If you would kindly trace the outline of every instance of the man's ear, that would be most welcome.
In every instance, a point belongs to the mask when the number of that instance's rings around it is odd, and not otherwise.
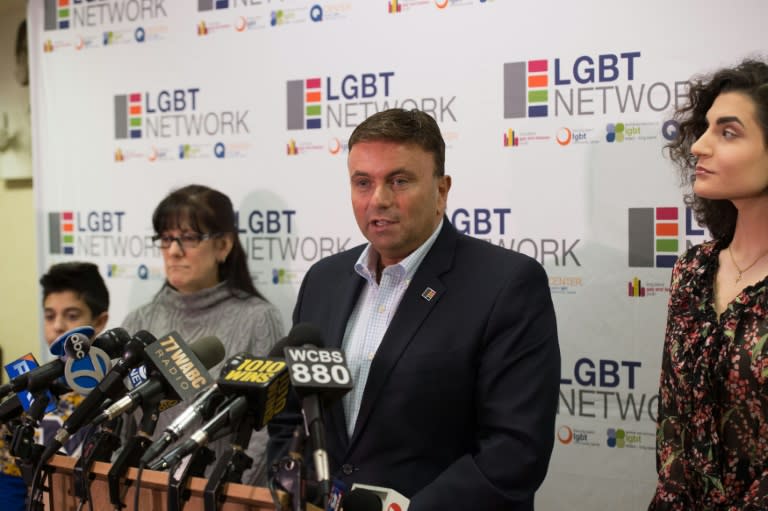
[[[109,319],[109,315],[108,311],[104,311],[97,316],[93,318],[92,325],[95,331],[95,335],[100,334],[104,329]]]

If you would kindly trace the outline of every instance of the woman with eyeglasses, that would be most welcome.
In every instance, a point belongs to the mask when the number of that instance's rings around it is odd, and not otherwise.
[[[159,203],[153,214],[154,242],[160,249],[163,257],[166,281],[151,302],[140,307],[127,316],[122,326],[131,333],[144,329],[159,337],[176,330],[188,344],[206,336],[217,336],[224,344],[226,353],[223,361],[209,370],[212,377],[217,378],[225,361],[243,351],[255,356],[266,356],[284,332],[280,312],[255,289],[247,266],[246,255],[237,235],[233,206],[226,194],[202,185],[189,185],[172,192]],[[253,467],[244,473],[242,483],[262,486],[266,484],[265,449],[267,436],[265,430],[253,433],[246,453],[253,459]],[[161,413],[155,431],[158,436],[185,407],[174,407]],[[218,459],[230,445],[227,438],[210,444]],[[134,433],[129,427],[127,437]]]

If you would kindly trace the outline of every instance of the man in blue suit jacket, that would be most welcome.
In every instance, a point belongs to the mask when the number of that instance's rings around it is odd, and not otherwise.
[[[356,482],[392,488],[412,499],[409,510],[533,510],[534,494],[545,476],[553,445],[560,372],[560,358],[554,312],[545,270],[529,257],[458,233],[444,215],[452,178],[444,173],[445,145],[436,122],[424,112],[393,109],[375,114],[358,126],[350,138],[348,164],[354,214],[368,244],[326,258],[313,265],[303,281],[292,320],[319,326],[329,346],[344,349],[356,388],[326,412],[327,447],[332,475],[350,485]],[[272,458],[281,452],[299,415],[288,413],[270,427]]]

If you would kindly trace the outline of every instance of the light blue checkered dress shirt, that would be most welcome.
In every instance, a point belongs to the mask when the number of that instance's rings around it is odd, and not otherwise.
[[[425,242],[399,263],[383,268],[380,283],[376,283],[376,269],[379,255],[375,252],[370,244],[362,252],[354,267],[355,271],[367,281],[348,320],[342,346],[345,353],[354,384],[354,388],[344,396],[343,401],[348,433],[351,439],[371,366],[377,350],[396,310],[413,276],[439,234],[443,221],[441,221],[437,228]]]

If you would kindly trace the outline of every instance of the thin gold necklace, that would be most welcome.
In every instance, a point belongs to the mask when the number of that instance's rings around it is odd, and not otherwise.
[[[768,255],[768,251],[763,252],[758,258],[753,261],[750,265],[743,269],[739,268],[738,264],[736,262],[732,253],[731,247],[729,244],[728,249],[729,256],[732,262],[738,272],[738,275],[735,280],[735,283],[738,283],[742,278],[742,274],[750,269],[761,259],[766,255]]]

